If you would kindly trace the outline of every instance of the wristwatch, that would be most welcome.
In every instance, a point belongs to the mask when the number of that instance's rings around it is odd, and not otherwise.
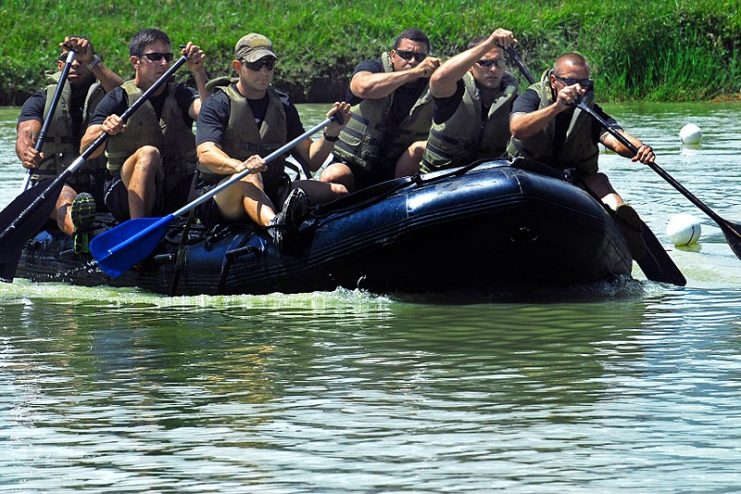
[[[87,69],[90,70],[94,70],[92,69],[103,61],[100,58],[96,53],[91,61],[91,62],[86,65]]]
[[[327,135],[326,130],[323,132],[323,136],[326,141],[330,142],[334,142],[338,140],[339,138],[339,136],[331,136]]]

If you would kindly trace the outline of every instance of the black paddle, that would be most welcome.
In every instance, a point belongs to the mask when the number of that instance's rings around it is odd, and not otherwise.
[[[71,67],[76,57],[76,52],[73,50],[69,50],[66,60],[58,81],[50,106],[49,110],[43,122],[42,127],[36,141],[34,147],[37,152],[41,151],[47,133],[57,106],[59,101]],[[32,169],[29,169],[24,179],[21,191],[25,191],[29,186],[31,177],[33,173]]]
[[[716,222],[723,232],[731,249],[740,260],[741,258],[741,224],[728,221],[721,217],[691,193],[656,163],[646,163],[649,167],[687,198],[700,209]],[[577,104],[577,107],[588,114],[598,122],[614,137],[634,154],[639,150],[626,137],[610,126],[605,120],[582,101]]]
[[[0,226],[3,230],[0,234],[0,281],[11,282],[14,277],[21,252],[26,243],[44,224],[52,213],[59,195],[67,178],[79,169],[98,147],[107,141],[110,136],[103,131],[98,138],[67,168],[50,182],[44,181],[23,192],[10,203],[0,214]],[[124,123],[164,84],[171,78],[174,73],[189,59],[184,55],[179,59],[149,88],[120,116]]]
[[[639,266],[649,280],[653,281],[671,283],[680,286],[686,286],[686,279],[671,258],[666,252],[655,235],[645,223],[641,219],[641,234],[646,250],[645,254],[641,258],[636,260]],[[518,67],[530,84],[534,83],[535,79],[523,62],[514,47],[509,47],[506,50],[509,57]],[[604,121],[600,118],[600,122],[609,131],[615,129],[610,129]],[[597,116],[590,108],[588,114],[593,116]],[[587,107],[582,102],[582,106]]]

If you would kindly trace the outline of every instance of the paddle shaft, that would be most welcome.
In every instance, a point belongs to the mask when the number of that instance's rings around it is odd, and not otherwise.
[[[657,164],[652,162],[647,164],[650,168],[682,194],[696,206],[704,212],[720,226],[729,242],[736,255],[741,258],[741,233],[739,233],[739,225],[731,223],[721,217],[696,197],[676,180],[667,172]],[[608,124],[605,120],[581,100],[577,105],[578,108],[585,112],[597,121],[601,126],[634,154],[637,154],[638,149],[622,134]],[[523,75],[531,84],[536,81],[522,61],[517,52],[512,46],[506,50],[510,57],[518,66]]]
[[[516,64],[523,75],[530,84],[535,83],[535,79],[529,70],[525,65],[521,59],[518,53],[513,46],[505,49],[510,57]]]
[[[48,113],[45,117],[34,147],[37,152],[41,151],[45,139],[59,101],[71,67],[77,55],[74,50],[70,50],[68,54],[53,96]],[[28,188],[33,171],[30,168],[24,178],[22,189],[23,192]]]
[[[227,180],[171,214],[176,217],[188,212],[217,194],[240,180],[254,171],[246,169],[238,173],[233,175]],[[307,131],[268,155],[264,159],[267,164],[284,154],[301,142],[317,132],[331,123],[332,119],[331,117],[324,120]]]
[[[728,222],[716,213],[696,197],[677,181],[668,173],[655,162],[646,163],[649,167],[681,193],[695,205],[720,225],[723,229],[730,228],[739,236],[738,232],[727,224]],[[588,114],[598,122],[608,132],[635,155],[638,151],[635,145],[622,134],[612,127],[599,115],[581,100],[576,106],[581,110]]]
[[[108,140],[109,134],[103,132],[91,145],[48,185],[42,193],[38,195],[20,215],[8,225],[0,235],[0,240],[4,240],[16,230],[18,224],[23,221],[46,201],[55,201],[67,178],[79,169],[96,149]],[[188,60],[187,56],[183,56],[169,69],[149,88],[120,116],[124,123],[130,118],[132,114],[148,101],[149,97],[171,78],[174,73]],[[46,221],[45,217],[40,221]]]
[[[677,266],[671,259],[661,245],[656,237],[647,225],[643,222],[641,236],[646,247],[646,255],[637,261],[642,270],[650,280],[672,283],[681,286],[686,285],[686,280]],[[510,57],[518,66],[522,74],[531,84],[535,82],[535,79],[522,61],[514,47],[511,47],[507,50]],[[594,196],[594,192],[587,190]],[[596,200],[602,200],[598,197],[595,197]]]
[[[165,234],[167,225],[177,216],[181,215],[193,209],[254,171],[250,169],[246,169],[233,175],[226,181],[174,212],[158,219],[152,218],[142,218],[129,220],[100,235],[93,238],[90,248],[101,269],[111,276],[116,277],[144,258],[154,249],[161,238]],[[290,149],[328,125],[333,119],[338,118],[333,115],[268,155],[264,159],[267,164],[289,151]],[[127,232],[139,228],[136,222],[147,222],[151,220],[156,220],[137,231]],[[128,237],[117,243],[117,237],[129,233]],[[131,253],[126,253],[129,248]]]

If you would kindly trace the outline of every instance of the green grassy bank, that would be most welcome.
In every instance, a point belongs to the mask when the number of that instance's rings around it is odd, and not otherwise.
[[[533,73],[539,74],[561,52],[578,50],[590,59],[600,100],[692,101],[719,98],[737,99],[741,93],[741,0],[674,0],[589,2],[568,0],[478,2],[467,0],[408,1],[368,0],[328,0],[312,2],[293,0],[263,1],[203,0],[199,2],[100,0],[35,1],[1,0],[0,5],[0,104],[20,104],[31,92],[43,85],[43,73],[52,67],[57,54],[57,44],[67,33],[88,35],[107,64],[126,78],[131,74],[127,48],[129,38],[142,27],[157,27],[169,33],[174,46],[192,40],[207,52],[207,69],[212,77],[228,74],[233,46],[241,35],[254,31],[269,35],[280,58],[275,84],[290,91],[295,101],[322,102],[343,97],[354,64],[389,48],[396,34],[406,27],[417,27],[427,32],[433,43],[433,54],[444,58],[461,50],[471,37],[489,33],[498,26],[514,31],[519,40],[523,57]]]

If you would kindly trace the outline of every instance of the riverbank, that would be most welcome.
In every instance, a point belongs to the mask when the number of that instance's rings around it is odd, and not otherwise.
[[[339,0],[309,3],[293,0],[243,3],[230,0],[210,0],[196,3],[131,1],[124,4],[102,0],[29,3],[11,0],[0,5],[0,26],[5,39],[0,48],[0,105],[19,105],[44,83],[44,71],[53,68],[58,42],[70,33],[88,36],[108,65],[125,77],[130,76],[127,42],[142,27],[157,27],[169,33],[174,46],[192,40],[207,52],[207,69],[211,77],[228,75],[234,42],[243,34],[253,31],[269,35],[280,58],[275,85],[289,92],[295,102],[325,102],[343,98],[352,69],[358,62],[390,48],[395,36],[404,28],[414,26],[426,31],[432,40],[433,54],[444,58],[463,50],[469,39],[503,26],[514,31],[519,40],[523,57],[535,74],[549,66],[558,54],[576,49],[586,55],[594,68],[594,77],[601,99],[614,101],[639,100],[662,101],[684,101],[740,98],[741,92],[741,17],[738,0],[657,0],[640,4],[625,0],[589,5],[572,0],[541,2],[509,2],[488,3],[444,0],[432,3],[416,0],[401,2],[360,0],[350,4]],[[188,77],[185,69],[179,77]]]

